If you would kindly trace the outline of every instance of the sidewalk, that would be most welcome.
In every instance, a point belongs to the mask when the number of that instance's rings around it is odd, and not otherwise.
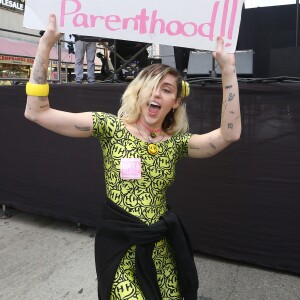
[[[13,214],[12,218],[0,220],[0,264],[1,268],[0,283],[0,300],[58,300],[62,299],[73,300],[82,299],[97,300],[97,284],[94,263],[94,240],[95,228],[89,228],[80,233],[76,232],[76,226],[72,223],[56,220],[46,217],[39,216],[14,210],[8,210]],[[278,272],[203,255],[196,255],[196,262],[200,280],[199,299],[204,300],[300,300],[300,277],[292,274]]]

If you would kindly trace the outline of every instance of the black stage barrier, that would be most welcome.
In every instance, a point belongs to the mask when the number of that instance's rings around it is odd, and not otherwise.
[[[300,274],[300,99],[300,83],[242,83],[240,87],[240,92],[243,130],[241,140],[211,159],[184,159],[178,164],[176,181],[168,192],[168,198],[171,206],[175,207],[190,233],[195,252],[200,252],[276,269]],[[0,131],[1,137],[0,160],[0,203],[25,211],[80,223],[96,227],[98,215],[105,197],[105,191],[101,151],[98,141],[94,138],[82,139],[67,138],[50,132],[23,118],[26,99],[24,86],[2,86],[0,90]],[[52,106],[58,109],[75,112],[96,110],[116,113],[126,84],[66,85],[58,85],[52,84],[50,94]],[[221,109],[221,86],[217,84],[202,85],[193,83],[191,97],[188,103],[191,132],[204,133],[219,126]]]
[[[270,64],[270,56],[273,49],[296,47],[296,36],[298,40],[298,48],[300,41],[300,23],[299,21],[297,30],[297,4],[291,4],[289,5],[283,5],[264,7],[260,7],[249,9],[244,9],[243,8],[238,41],[237,50],[247,50],[252,49],[254,53],[253,60],[254,77],[269,77],[273,76],[270,69],[273,68]],[[295,75],[290,75],[291,72],[285,73],[286,67],[280,70],[280,76],[293,76],[300,77],[300,72]],[[285,57],[280,57],[277,62],[284,61]],[[289,56],[287,63],[288,63],[293,59]]]

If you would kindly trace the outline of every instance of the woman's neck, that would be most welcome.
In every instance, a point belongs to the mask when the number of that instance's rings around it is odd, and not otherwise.
[[[160,126],[156,126],[150,125],[150,126],[143,121],[141,117],[137,120],[138,125],[139,124],[147,131],[151,134],[151,133],[155,134],[159,134],[162,130],[161,124]]]

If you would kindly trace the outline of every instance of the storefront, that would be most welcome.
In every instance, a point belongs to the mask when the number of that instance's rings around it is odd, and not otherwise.
[[[0,55],[0,78],[15,78],[26,79],[28,78],[30,73],[30,69],[33,64],[33,58],[23,57]]]
[[[8,55],[0,55],[0,85],[7,85],[24,82],[28,80],[34,60],[33,58]],[[63,82],[71,81],[70,79],[70,75],[74,68],[74,63],[64,62],[61,65],[61,70],[62,70],[61,74]],[[48,72],[48,79],[54,81],[59,81],[58,68],[58,62],[51,59]]]

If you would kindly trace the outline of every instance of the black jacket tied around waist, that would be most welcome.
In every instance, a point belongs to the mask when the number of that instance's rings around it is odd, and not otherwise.
[[[95,244],[95,250],[96,268],[98,279],[98,291],[99,299],[104,300],[109,300],[112,286],[115,274],[121,260],[127,251],[132,245],[136,245],[136,259],[135,261],[136,273],[140,287],[147,299],[156,300],[162,300],[161,295],[157,281],[156,271],[152,257],[152,253],[155,243],[162,239],[163,237],[167,237],[173,249],[177,267],[182,296],[187,300],[193,300],[197,299],[198,282],[197,270],[194,262],[193,255],[187,234],[177,214],[171,210],[167,211],[155,224],[149,226],[136,217],[125,211],[110,200],[106,200],[99,223]]]

